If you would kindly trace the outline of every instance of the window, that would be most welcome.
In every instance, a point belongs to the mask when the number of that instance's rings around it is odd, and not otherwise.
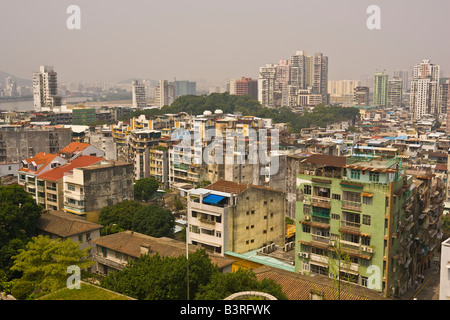
[[[304,194],[312,195],[311,194],[311,185],[305,185],[304,188]]]
[[[310,266],[309,263],[305,262],[303,262],[302,265],[302,267],[304,271],[308,271],[310,270]]]
[[[366,246],[370,246],[370,237],[361,237],[361,244]]]
[[[75,186],[71,184],[68,184],[68,190],[71,191],[75,191]]]
[[[368,278],[363,276],[361,276],[361,286],[368,287]]]
[[[361,171],[360,170],[352,169],[351,170],[351,179],[355,179],[358,180],[360,179],[360,175]]]
[[[336,214],[331,214],[331,219],[338,220],[340,219],[340,215]]]
[[[366,225],[370,225],[371,223],[371,216],[363,214],[362,224]]]
[[[220,231],[216,231],[216,237],[221,238],[221,232]]]
[[[370,197],[363,196],[363,204],[370,205],[372,205],[372,199],[374,198]]]
[[[378,183],[379,181],[379,172],[370,172],[369,175],[369,181]]]
[[[340,200],[341,199],[341,195],[339,194],[332,194],[332,199],[336,200]]]
[[[303,212],[306,216],[307,215],[311,214],[311,205],[304,204],[303,207]]]
[[[302,231],[305,233],[310,233],[311,231],[311,229],[309,225],[303,225]]]

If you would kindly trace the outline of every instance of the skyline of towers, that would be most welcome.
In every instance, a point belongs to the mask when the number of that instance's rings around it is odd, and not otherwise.
[[[298,51],[287,60],[285,59],[280,60],[278,64],[268,64],[260,68],[258,83],[258,99],[264,107],[274,108],[303,105],[302,101],[309,103],[314,100],[314,105],[321,103],[329,104],[328,83],[328,57],[319,52],[312,55],[308,55],[303,51]],[[299,95],[314,95],[314,99],[299,99]],[[320,95],[320,99],[316,98]]]

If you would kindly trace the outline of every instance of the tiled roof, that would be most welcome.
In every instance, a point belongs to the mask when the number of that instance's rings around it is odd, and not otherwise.
[[[38,178],[47,180],[56,181],[62,178],[66,172],[73,170],[74,168],[85,167],[99,162],[105,159],[101,157],[89,156],[81,156],[70,163],[66,165],[60,166],[39,175]]]
[[[28,172],[38,173],[44,168],[53,160],[54,160],[57,155],[56,154],[52,154],[41,152],[40,151],[37,155],[31,158],[24,159],[28,165],[29,164],[33,162],[38,166],[42,166],[36,171],[31,171],[30,169],[26,168],[20,168],[19,171]]]
[[[131,231],[125,231],[101,237],[92,241],[96,244],[110,249],[124,253],[137,258],[141,255],[141,246],[148,247],[150,256],[158,252],[160,256],[171,257],[178,257],[186,254],[186,245],[184,242],[165,237],[157,238]],[[220,269],[232,264],[235,260],[223,257],[213,254],[208,254],[213,264],[216,264]],[[194,245],[189,245],[189,253],[193,253],[201,247]]]
[[[343,167],[346,163],[346,157],[340,156],[335,156],[319,154],[313,154],[303,161],[303,163],[317,164],[334,167]]]
[[[268,266],[264,266],[254,270],[256,276],[259,281],[263,279],[271,279],[281,285],[283,291],[289,300],[310,300],[310,294],[313,292],[323,295],[324,300],[337,300],[338,296],[338,292],[336,288],[336,284],[332,280],[325,276],[317,275],[313,277],[291,272]],[[341,284],[340,297],[341,300],[389,300],[382,297],[382,294],[374,290],[351,284],[345,283]]]
[[[207,189],[222,192],[230,193],[235,194],[239,194],[244,191],[248,188],[248,185],[244,184],[240,184],[230,181],[222,180],[220,180],[204,188]]]
[[[37,225],[38,229],[64,238],[67,237],[87,232],[95,230],[102,228],[102,225],[86,221],[80,218],[66,212],[60,211],[51,211],[42,214],[38,220]]]
[[[59,151],[60,154],[71,154],[77,151],[81,151],[85,149],[91,145],[87,143],[75,142],[71,142],[71,143]]]

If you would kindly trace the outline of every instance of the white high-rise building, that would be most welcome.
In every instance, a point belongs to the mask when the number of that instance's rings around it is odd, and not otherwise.
[[[410,100],[410,110],[414,119],[421,119],[424,115],[429,114],[433,115],[439,113],[439,83],[440,67],[429,62],[431,60],[423,60],[421,64],[415,66],[414,71],[413,80],[411,81]]]
[[[35,111],[40,111],[44,108],[48,108],[52,109],[53,107],[61,105],[61,97],[56,94],[58,94],[57,79],[57,74],[51,66],[40,66],[40,72],[33,72],[33,85],[34,107]]]
[[[313,57],[312,56],[313,61],[312,84],[313,93],[322,95],[322,103],[329,104],[328,93],[328,57],[323,55],[322,53],[315,53]]]
[[[159,109],[167,105],[171,105],[175,100],[176,95],[175,88],[173,85],[169,84],[167,80],[160,80],[160,81],[156,89],[156,102]]]
[[[132,98],[133,108],[145,108],[147,105],[146,89],[145,84],[139,82],[139,81],[135,80],[133,81],[132,82]]]
[[[264,67],[261,67],[260,70],[258,82],[258,99],[263,107],[274,108],[275,106],[274,94],[275,90],[275,85],[276,65],[272,64],[268,64]]]

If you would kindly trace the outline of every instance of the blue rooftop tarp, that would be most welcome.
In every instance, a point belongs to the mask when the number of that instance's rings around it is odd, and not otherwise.
[[[224,196],[214,195],[215,194],[211,194],[204,198],[203,199],[203,203],[206,204],[217,204],[225,198]]]

